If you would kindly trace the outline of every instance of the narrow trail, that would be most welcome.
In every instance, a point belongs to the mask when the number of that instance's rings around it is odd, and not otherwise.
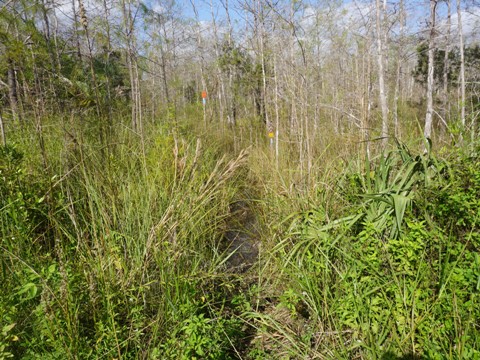
[[[228,271],[239,273],[247,271],[257,261],[259,253],[259,243],[260,231],[257,217],[249,201],[244,200],[240,200],[230,204],[230,215],[226,225],[226,230],[223,237],[226,252],[228,257],[226,263]]]
[[[221,252],[225,255],[224,262],[227,273],[236,274],[241,274],[247,272],[252,266],[258,262],[262,233],[262,223],[259,219],[258,213],[259,209],[259,200],[261,201],[261,191],[252,179],[248,179],[242,178],[240,185],[233,200],[229,205],[228,213],[224,224],[220,247]],[[225,153],[234,158],[238,157],[238,153],[248,153],[252,146],[251,144],[240,144],[232,146],[226,146],[223,148]],[[219,142],[225,144],[229,144],[230,140],[227,136],[223,135]],[[247,174],[252,174],[248,162],[241,171],[245,170]]]

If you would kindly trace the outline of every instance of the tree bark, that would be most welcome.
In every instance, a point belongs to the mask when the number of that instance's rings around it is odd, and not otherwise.
[[[6,138],[4,125],[3,118],[1,112],[1,108],[0,111],[0,133],[2,140],[2,145],[5,146],[6,146]]]
[[[196,23],[196,30],[197,44],[199,48],[200,58],[201,59],[200,70],[202,89],[202,91],[207,91],[206,87],[205,72],[204,70],[205,66],[205,61],[203,51],[204,51],[202,38],[200,30],[200,21],[198,11],[194,0],[190,0],[195,15]],[[203,117],[205,128],[207,125],[206,104],[203,107]]]
[[[109,10],[107,4],[107,0],[103,0],[103,12],[105,24],[106,32],[106,45],[105,49],[106,53],[105,70],[106,75],[107,73],[106,80],[106,97],[108,117],[108,133],[109,135],[113,124],[112,106],[113,108],[112,99],[112,89],[110,75],[109,73],[110,69],[110,57],[112,49],[111,42],[111,34],[109,18]]]
[[[9,97],[10,107],[13,120],[18,120],[18,99],[17,86],[16,73],[12,59],[8,59],[8,79]]]
[[[88,20],[83,2],[80,0],[79,1],[80,21],[84,29],[85,33],[85,38],[87,42],[89,54],[88,56],[89,58],[90,71],[92,78],[92,82],[91,86],[95,97],[97,115],[100,119],[101,110],[100,109],[100,97],[98,91],[98,84],[94,67],[93,58],[93,51],[90,36],[88,24]]]
[[[219,109],[219,114],[220,120],[223,124],[224,116],[224,109],[223,102],[225,90],[224,92],[225,87],[223,79],[223,75],[219,64],[220,54],[220,42],[218,36],[217,26],[215,17],[213,1],[211,0],[210,3],[210,8],[212,20],[213,29],[214,37],[214,44],[215,54],[217,61],[216,71],[217,77],[218,82],[220,86],[220,91],[217,92],[218,101]],[[228,4],[225,10],[228,11]],[[223,6],[225,6],[222,1]]]
[[[77,55],[80,62],[81,64],[82,62],[82,58],[80,42],[80,37],[78,29],[78,18],[77,14],[76,5],[75,4],[76,0],[72,0],[72,8],[74,24],[74,28],[77,51]]]
[[[128,3],[128,7],[125,0],[122,0],[122,9],[124,26],[125,30],[125,34],[127,46],[127,52],[126,57],[128,70],[130,79],[132,108],[131,109],[131,119],[132,127],[134,131],[138,131],[140,127],[138,115],[138,108],[139,104],[138,101],[139,89],[137,88],[138,82],[137,73],[135,70],[135,60],[133,50],[133,45],[132,41],[133,33],[133,21],[131,11],[131,5],[129,0]]]
[[[385,147],[388,142],[388,110],[387,95],[385,85],[385,71],[384,48],[382,39],[385,38],[385,34],[384,23],[381,19],[386,16],[385,11],[381,5],[380,0],[376,0],[376,18],[377,40],[377,55],[378,69],[379,91],[379,98],[382,114],[382,130],[381,134],[382,140],[382,146]]]
[[[429,44],[428,57],[428,64],[427,87],[427,103],[425,123],[424,136],[427,140],[431,139],[432,126],[433,108],[433,100],[434,78],[434,61],[435,39],[435,30],[436,12],[437,0],[430,0],[430,18],[429,22],[430,28]]]
[[[167,104],[167,108],[170,104],[170,100],[171,102],[170,95],[168,86],[167,67],[166,54],[166,50],[164,47],[164,43],[160,43],[161,66],[162,75],[164,90],[165,99]],[[168,41],[167,40],[167,33],[165,28],[165,24],[162,24],[162,26],[164,37],[164,42]]]
[[[465,129],[465,99],[466,101],[465,92],[465,71],[464,48],[464,43],[462,23],[461,0],[457,0],[456,4],[457,4],[458,29],[459,36],[460,58],[460,94],[461,98],[460,99],[460,113],[462,128],[462,134]]]
[[[394,121],[394,133],[396,138],[400,137],[398,106],[399,102],[400,91],[403,60],[403,56],[404,52],[403,48],[404,42],[406,20],[404,4],[404,0],[400,0],[400,15],[399,19],[400,25],[400,37],[399,42],[397,45],[397,59],[396,78],[394,94],[394,109],[393,113]]]
[[[444,58],[443,81],[443,114],[445,121],[447,121],[447,117],[449,113],[448,104],[448,75],[450,67],[449,61],[449,57],[451,36],[451,0],[446,0],[448,9],[447,12],[447,32],[445,40],[446,41]]]
[[[262,100],[264,120],[266,125],[267,132],[274,131],[268,115],[268,111],[266,107],[267,101],[267,89],[266,72],[265,49],[265,33],[264,14],[262,0],[256,0],[257,9],[256,18],[259,23],[256,24],[259,30],[258,33],[259,42],[260,58],[261,62],[262,94]]]

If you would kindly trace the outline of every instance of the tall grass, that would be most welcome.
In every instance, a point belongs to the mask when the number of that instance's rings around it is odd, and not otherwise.
[[[339,134],[322,133],[309,150],[311,158],[299,161],[303,145],[282,139],[279,158],[262,135],[263,125],[246,126],[240,119],[238,129],[208,128],[192,114],[182,120],[146,125],[144,141],[120,122],[111,132],[111,143],[100,143],[94,118],[47,118],[42,133],[45,152],[38,151],[38,138],[28,126],[8,136],[11,145],[0,151],[0,229],[1,233],[0,358],[233,359],[394,359],[406,356],[444,359],[477,358],[480,346],[478,329],[480,278],[478,150],[474,143],[466,155],[457,150],[423,155],[423,142],[413,143],[413,150],[398,142],[376,158],[364,156],[365,144],[353,135],[341,139]],[[250,239],[259,247],[259,260],[245,273],[236,273],[225,266],[232,255],[224,234],[241,223],[231,205],[239,202],[248,203]]]
[[[210,295],[221,262],[220,244],[230,204],[236,200],[240,180],[244,177],[245,150],[235,157],[220,156],[217,151],[202,147],[201,139],[187,138],[165,128],[150,129],[145,158],[135,135],[125,130],[118,130],[116,143],[104,150],[78,127],[64,130],[69,136],[63,139],[54,133],[46,133],[50,167],[46,172],[36,165],[37,158],[26,153],[27,146],[20,145],[5,149],[2,159],[2,172],[8,171],[2,185],[5,195],[1,204],[10,210],[2,213],[2,310],[0,318],[5,331],[1,356],[56,358],[130,358],[156,356],[160,358],[183,356],[187,358],[205,350],[172,343],[167,349],[164,344],[193,316],[200,316],[208,324],[212,315],[208,307],[210,301],[217,301],[217,294]],[[213,336],[224,328],[218,327],[203,335],[212,349],[223,344],[226,339]],[[67,144],[58,155],[58,141]],[[224,354],[227,349],[221,348],[215,354]]]

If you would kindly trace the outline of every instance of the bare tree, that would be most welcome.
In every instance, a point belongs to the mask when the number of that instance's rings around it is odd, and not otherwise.
[[[218,34],[216,19],[214,9],[213,2],[214,1],[210,0],[210,7],[214,36],[214,45],[215,53],[217,60],[216,72],[217,76],[217,80],[220,86],[220,91],[217,92],[219,107],[219,111],[220,119],[223,123],[224,115],[224,111],[225,89],[223,76],[218,59],[220,59],[220,43],[219,39]],[[228,15],[228,0],[225,2],[227,3],[222,3]],[[229,46],[230,44],[230,36],[229,38]]]
[[[9,99],[12,116],[13,119],[16,120],[18,119],[18,97],[17,86],[16,71],[14,65],[14,63],[9,57],[8,62],[8,71],[7,69],[8,79]]]
[[[89,54],[88,54],[90,70],[92,81],[91,87],[93,91],[95,98],[95,102],[97,114],[99,118],[101,117],[100,96],[98,90],[98,85],[96,72],[94,67],[93,52],[89,28],[89,24],[84,4],[82,0],[79,0],[80,21],[84,29],[85,35],[86,40]],[[101,138],[104,134],[100,134]]]
[[[80,42],[80,36],[78,28],[78,18],[76,6],[76,0],[72,0],[72,4],[73,24],[77,51],[77,55],[80,62],[82,61],[82,56]]]
[[[460,112],[462,128],[463,133],[465,126],[465,98],[466,100],[465,93],[465,69],[464,46],[464,41],[462,25],[462,19],[461,0],[456,0],[456,4],[458,21],[458,27],[460,59],[460,90],[459,88],[460,94]]]
[[[264,108],[263,112],[267,132],[271,132],[273,128],[269,118],[268,111],[266,108],[267,100],[267,89],[266,66],[266,47],[265,40],[266,42],[265,19],[265,9],[264,5],[263,0],[255,0],[256,8],[256,12],[255,16],[256,22],[255,26],[258,33],[259,48],[261,65],[262,83],[262,100]]]
[[[205,66],[204,49],[203,40],[201,35],[200,26],[200,21],[199,14],[197,8],[195,4],[195,0],[190,0],[195,16],[196,24],[195,23],[196,33],[196,37],[197,45],[199,49],[201,62],[200,67],[201,82],[202,86],[202,91],[207,91],[206,81],[205,76]],[[204,104],[203,109],[203,115],[205,127],[207,124],[206,107]]]
[[[394,129],[394,133],[397,138],[400,136],[400,132],[398,115],[398,108],[400,92],[401,81],[403,65],[404,44],[406,21],[405,7],[404,0],[400,0],[399,7],[399,14],[400,32],[399,39],[397,45],[397,56],[396,77],[394,93],[394,107],[393,111]]]
[[[105,46],[106,50],[106,54],[105,69],[107,70],[110,65],[110,57],[112,52],[111,37],[111,29],[109,17],[110,12],[107,4],[107,0],[102,0],[103,9],[104,23],[106,34],[106,42]],[[111,87],[111,81],[110,76],[107,76],[106,81],[107,108],[108,112],[108,116],[109,132],[113,122],[112,115],[112,105],[111,98],[112,100]]]
[[[433,104],[434,76],[434,52],[435,48],[436,16],[436,12],[437,0],[430,0],[430,18],[429,22],[430,32],[429,39],[428,62],[427,85],[427,105],[425,122],[424,135],[425,139],[430,139],[432,130]]]
[[[132,6],[131,0],[122,0],[122,8],[125,36],[127,48],[127,55],[126,53],[128,72],[129,70],[132,104],[131,112],[132,122],[132,127],[135,131],[139,131],[143,137],[143,126],[141,116],[141,99],[138,67],[135,49],[135,43],[134,32],[135,26],[131,8]]]
[[[376,35],[377,45],[378,78],[379,82],[379,98],[382,114],[382,130],[381,134],[382,138],[382,145],[385,147],[388,141],[388,102],[385,84],[385,69],[384,48],[383,39],[385,39],[385,33],[388,29],[385,29],[385,21],[383,20],[386,16],[385,7],[386,9],[386,2],[382,7],[380,0],[376,0],[376,27],[377,33]]]
[[[444,119],[446,120],[449,113],[448,104],[448,74],[450,69],[449,54],[450,50],[451,32],[451,0],[446,0],[447,6],[447,30],[445,38],[445,51],[444,58],[443,81],[443,111]]]

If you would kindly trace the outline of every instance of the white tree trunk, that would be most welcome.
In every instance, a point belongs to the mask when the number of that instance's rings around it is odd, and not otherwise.
[[[379,98],[382,114],[382,130],[381,134],[382,140],[382,146],[385,147],[388,141],[388,110],[387,95],[385,85],[385,67],[383,39],[385,38],[384,30],[384,23],[382,20],[382,18],[386,16],[384,9],[381,4],[380,0],[376,0],[376,13],[377,47],[378,76],[379,84]],[[383,17],[382,17],[381,13],[383,12]]]
[[[463,133],[465,126],[465,72],[464,49],[464,42],[462,25],[461,10],[461,0],[457,0],[457,5],[458,27],[459,38],[460,56],[460,97],[461,95],[460,102],[460,112],[462,128]]]
[[[397,60],[396,77],[394,95],[394,109],[393,113],[394,121],[394,133],[396,138],[400,138],[400,133],[398,115],[398,108],[400,92],[401,80],[403,64],[403,56],[404,52],[403,47],[404,46],[406,18],[405,14],[404,1],[400,0],[400,5],[399,3],[400,11],[399,19],[400,25],[400,41],[398,45],[397,54]]]
[[[1,112],[1,109],[0,112],[0,133],[2,141],[2,145],[5,146],[6,146],[6,137],[5,133],[4,124]]]
[[[449,58],[451,35],[451,0],[446,0],[448,8],[447,17],[447,32],[445,41],[446,41],[445,49],[444,62],[443,85],[443,110],[444,120],[447,121],[447,117],[449,113],[448,90],[448,75],[450,66],[449,62]]]
[[[432,130],[433,104],[434,73],[434,64],[435,36],[435,32],[436,10],[437,0],[430,0],[430,35],[429,40],[428,63],[427,88],[427,105],[425,122],[424,135],[425,139],[430,139]]]
[[[202,91],[207,91],[206,85],[205,72],[204,70],[205,68],[204,50],[202,38],[200,30],[200,20],[197,8],[194,0],[190,0],[191,5],[195,15],[196,25],[196,37],[197,45],[199,48],[200,57],[201,61],[200,68],[201,81],[202,87]],[[205,128],[207,125],[207,118],[206,107],[204,104],[203,109],[203,117]]]

